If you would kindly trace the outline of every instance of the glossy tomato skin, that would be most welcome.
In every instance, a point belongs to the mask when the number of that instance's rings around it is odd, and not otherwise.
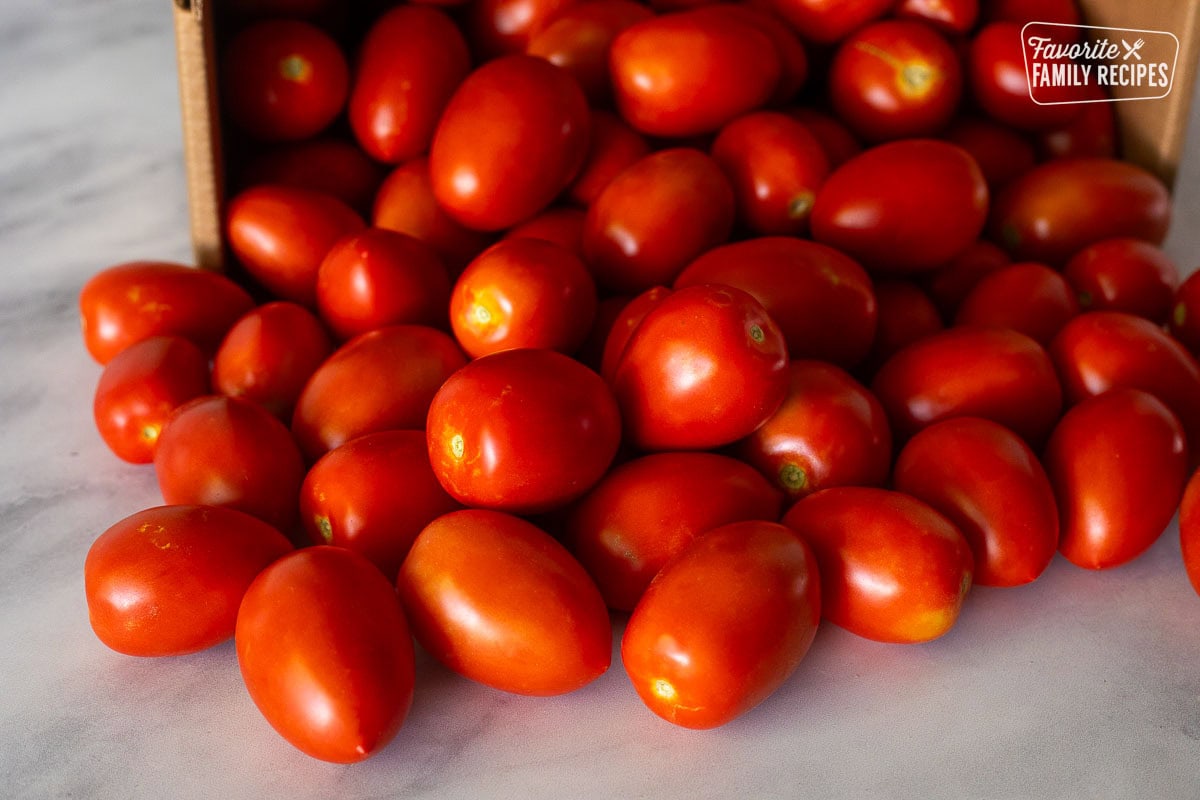
[[[129,262],[104,269],[88,280],[78,296],[83,340],[90,354],[98,363],[105,364],[123,349],[143,339],[161,335],[177,335],[188,339],[211,355],[231,325],[254,306],[254,301],[246,291],[223,275],[177,264],[161,262]]]
[[[858,635],[878,641],[898,643],[926,642],[945,634],[957,620],[965,596],[972,585],[973,557],[965,537],[950,522],[923,502],[904,494],[884,489],[855,487],[834,487],[802,499],[785,514],[782,522],[796,531],[814,550],[821,578],[823,617]]]
[[[612,384],[630,443],[642,450],[708,449],[731,443],[756,430],[781,405],[787,389],[787,349],[782,333],[759,302],[738,288],[716,285],[700,285],[679,289],[653,307],[633,333],[615,369]]]
[[[569,184],[581,168],[587,153],[590,117],[585,97],[574,79],[565,71],[536,56],[511,55],[486,63],[467,76],[452,96],[438,124],[429,155],[429,171],[434,195],[443,208],[463,226],[493,232],[514,225],[543,209]]]
[[[621,358],[634,332],[648,313],[674,291],[665,287],[653,287],[629,300],[616,315],[607,335],[601,355],[600,373],[604,380],[611,385]]]
[[[1107,569],[1127,563],[1146,551],[1168,526],[1178,507],[1188,475],[1188,458],[1183,428],[1165,404],[1156,398],[1137,389],[1118,389],[1084,400],[1066,412],[1047,444],[1044,461],[1056,494],[1061,518],[1060,552],[1074,564],[1088,569]]]
[[[770,107],[782,107],[792,102],[808,80],[810,69],[809,59],[806,47],[794,30],[779,16],[769,9],[769,2],[701,2],[693,7],[701,14],[734,19],[748,24],[756,28],[770,39],[779,58],[781,73],[774,92],[766,104]]]
[[[348,107],[350,123],[358,142],[370,156],[385,163],[399,163],[422,155],[428,148],[440,115],[454,90],[470,71],[471,59],[465,39],[452,19],[440,10],[426,6],[400,6],[390,10],[372,24],[360,46]]]
[[[621,418],[610,390],[599,376],[568,356],[546,349],[517,349],[498,352],[476,359],[449,377],[433,399],[426,424],[430,461],[439,480],[448,493],[464,504],[519,513],[543,512],[563,505],[584,493],[602,477],[615,456],[621,438]]]
[[[526,52],[532,39],[556,18],[576,4],[578,0],[482,0],[470,4],[465,23],[471,52],[485,59]]]
[[[1047,160],[1077,157],[1119,158],[1119,134],[1114,106],[1105,89],[1093,86],[1087,93],[1088,102],[1074,119],[1062,126],[1040,131],[1035,135],[1035,142],[1040,160]]]
[[[611,663],[612,627],[603,599],[582,566],[553,537],[523,519],[495,511],[472,509],[448,513],[428,525],[418,536],[398,575],[397,588],[417,639],[430,654],[460,675],[500,690],[525,695],[559,695],[578,689],[603,674]]]
[[[507,239],[525,238],[540,239],[560,246],[577,255],[581,255],[585,213],[581,208],[555,205],[548,208],[531,218],[507,230],[502,238]]]
[[[956,327],[920,340],[899,351],[880,368],[870,386],[888,413],[895,437],[902,442],[933,422],[955,416],[981,416],[1007,426],[1036,447],[1041,445],[1056,422],[1063,406],[1063,391],[1047,351],[1026,335],[1005,328]]]
[[[1178,269],[1173,261],[1161,248],[1141,240],[1119,237],[1099,241],[1077,252],[1065,265],[1062,272],[1077,293],[1081,307],[1088,310],[1110,310],[1131,313],[1161,324],[1168,320],[1173,298],[1180,281]]]
[[[1039,103],[1032,98],[1022,42],[1022,26],[1013,22],[997,21],[986,25],[972,37],[966,61],[970,87],[975,100],[989,116],[1007,125],[1026,131],[1046,130],[1066,125],[1082,113],[1087,96],[1082,87],[1064,86],[1060,88],[1037,86],[1034,93]]]
[[[840,0],[834,3],[827,0],[773,0],[772,6],[805,40],[828,44],[844,39],[849,34],[867,23],[884,15],[895,4],[895,0]]]
[[[360,762],[383,748],[397,734],[411,706],[415,679],[414,649],[408,625],[391,583],[364,557],[343,548],[320,546],[301,549],[279,560],[263,571],[249,588],[237,616],[236,647],[240,670],[251,699],[276,731],[292,745],[312,757],[336,763]]]
[[[873,288],[877,307],[877,326],[869,354],[862,367],[858,372],[869,380],[884,362],[907,345],[944,330],[945,326],[939,310],[928,292],[914,282],[902,279],[876,281]]]
[[[783,495],[752,468],[736,459],[709,452],[657,453],[633,459],[613,469],[573,507],[567,522],[564,542],[595,581],[609,608],[619,611],[632,611],[649,583],[664,565],[704,532],[728,523],[745,520],[777,521],[782,512]]]
[[[920,20],[949,35],[964,34],[970,31],[978,20],[980,11],[980,0],[900,0],[892,12],[897,18]]]
[[[588,156],[582,168],[568,189],[568,198],[586,208],[591,205],[607,186],[624,170],[650,153],[650,146],[646,139],[612,112],[601,110],[593,110],[591,116],[591,133]],[[605,0],[595,0],[586,4],[582,8],[600,3]],[[623,3],[627,0],[617,0]]]
[[[857,138],[844,123],[831,114],[805,106],[795,106],[786,110],[789,116],[804,124],[822,145],[831,168],[837,167],[862,151],[863,147]]]
[[[1046,347],[1066,323],[1080,313],[1080,305],[1072,286],[1061,273],[1045,265],[1034,262],[1022,262],[1005,266],[981,278],[962,300],[955,317],[955,325],[1006,327],[1025,334]]]
[[[1059,516],[1053,488],[1038,457],[1019,436],[998,424],[981,418],[961,417],[938,422],[917,433],[898,454],[893,477],[894,489],[920,499],[945,516],[966,538],[974,554],[974,583],[986,586],[1015,586],[1032,582],[1046,569],[1058,548]]]
[[[369,213],[375,195],[384,176],[383,169],[350,140],[329,136],[284,144],[276,144],[255,153],[238,173],[236,186],[239,190],[262,184],[299,187],[333,195],[361,214]]]
[[[971,246],[982,230],[987,216],[988,196],[987,184],[976,162],[965,150],[946,142],[930,139],[907,139],[876,146],[845,162],[828,176],[818,193],[810,221],[813,239],[844,251],[871,270],[883,273],[909,273],[933,270]],[[922,213],[915,215],[910,210],[919,202]],[[919,186],[920,201],[913,196]]]
[[[238,607],[247,588],[263,568],[293,549],[290,543],[279,531],[257,518],[232,509],[201,506],[175,505],[145,509],[112,525],[91,544],[84,566],[84,581],[91,627],[103,643],[117,652],[137,656],[181,655],[205,649],[233,637]]]
[[[891,465],[892,439],[887,417],[882,406],[870,391],[839,367],[819,361],[799,360],[790,362],[788,393],[778,410],[760,427],[737,445],[736,454],[755,467],[793,501],[825,488],[846,485],[881,486],[886,483]]]
[[[340,347],[314,372],[298,399],[291,423],[292,430],[305,456],[312,462],[327,451],[363,434],[390,429],[418,429],[424,427],[427,412],[434,395],[449,376],[466,363],[466,358],[452,338],[441,330],[415,325],[396,325],[361,334]]]
[[[941,313],[944,321],[952,321],[963,299],[982,277],[1012,262],[1007,252],[996,244],[985,239],[979,239],[945,265],[922,277],[921,281]]]
[[[1200,470],[1192,474],[1186,485],[1179,511],[1179,522],[1181,553],[1186,572],[1193,589],[1200,595],[1200,476]]]
[[[686,728],[704,729],[723,725],[759,705],[794,673],[814,639],[821,615],[821,581],[813,551],[789,530],[775,522],[749,521],[724,525],[697,538],[656,577],[632,615],[622,638],[622,661],[636,691],[650,710],[668,721]]]
[[[131,463],[151,463],[162,427],[175,409],[186,402],[209,393],[208,359],[196,345],[182,337],[160,336],[142,340],[114,356],[104,368],[94,394],[93,417],[102,439],[118,457]]]
[[[1174,296],[1169,323],[1169,328],[1173,337],[1185,346],[1195,357],[1200,358],[1200,271],[1187,277],[1180,285]]]

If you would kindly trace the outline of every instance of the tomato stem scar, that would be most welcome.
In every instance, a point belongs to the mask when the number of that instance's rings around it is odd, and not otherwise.
[[[783,465],[779,472],[779,478],[784,487],[792,492],[802,491],[808,487],[808,480],[806,472],[796,464],[790,462]]]
[[[748,332],[751,339],[756,343],[762,344],[765,340],[765,335],[761,327],[756,324],[752,324],[750,327]]]

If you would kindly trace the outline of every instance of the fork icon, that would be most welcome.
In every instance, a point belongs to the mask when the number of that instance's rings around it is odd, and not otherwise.
[[[1126,51],[1123,57],[1123,60],[1128,60],[1131,55],[1141,62],[1142,57],[1138,51],[1144,46],[1145,42],[1142,38],[1137,39],[1132,45],[1122,38],[1121,42]]]

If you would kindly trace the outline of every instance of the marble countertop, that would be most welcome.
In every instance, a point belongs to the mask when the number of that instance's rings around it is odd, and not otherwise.
[[[768,703],[722,729],[700,733],[671,727],[641,706],[619,665],[577,694],[544,700],[503,695],[422,663],[416,702],[399,738],[379,756],[356,766],[332,766],[301,755],[270,730],[242,687],[232,645],[173,660],[139,660],[107,651],[89,629],[82,583],[83,558],[93,538],[118,519],[160,501],[151,469],[124,465],[107,452],[91,424],[91,396],[99,371],[80,343],[76,305],[78,287],[102,266],[139,258],[190,258],[170,8],[166,0],[6,0],[0,8],[0,391],[0,772],[0,795],[15,798],[620,798],[1180,798],[1200,795],[1200,602],[1183,575],[1175,526],[1138,562],[1104,574],[1087,573],[1058,558],[1039,582],[1017,589],[972,591],[957,628],[937,642],[919,646],[882,646],[826,625],[796,675]],[[1200,131],[1194,121],[1169,251],[1188,272],[1200,262]]]

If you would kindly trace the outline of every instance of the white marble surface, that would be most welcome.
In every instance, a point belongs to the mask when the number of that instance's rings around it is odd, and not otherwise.
[[[242,689],[232,646],[174,660],[138,660],[108,652],[87,626],[81,567],[90,541],[114,520],[159,501],[151,470],[123,465],[105,450],[90,421],[91,392],[99,371],[79,342],[75,301],[79,287],[97,268],[136,257],[187,258],[189,251],[169,4],[164,0],[5,0],[0,11],[0,517],[0,797],[15,798],[689,798],[1179,798],[1200,796],[1200,601],[1183,576],[1175,527],[1137,563],[1105,574],[1086,573],[1059,559],[1029,588],[973,591],[959,625],[942,640],[923,646],[880,646],[826,626],[795,677],[765,705],[723,729],[698,733],[674,728],[643,709],[618,665],[595,684],[562,699],[528,699],[501,695],[422,663],[416,704],[397,741],[371,761],[350,767],[327,765],[300,755],[271,731]],[[1200,260],[1199,147],[1194,147],[1180,184],[1180,204],[1169,250],[1189,272]]]

